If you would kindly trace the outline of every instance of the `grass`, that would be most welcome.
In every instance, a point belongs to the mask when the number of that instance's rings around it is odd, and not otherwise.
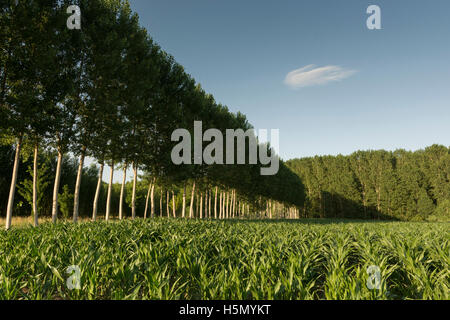
[[[54,226],[48,223],[35,228],[27,227],[16,227],[7,232],[0,230],[0,299],[449,299],[449,223],[353,222],[308,220],[302,221],[207,221],[164,219],[115,222],[84,222],[77,225],[64,223]],[[66,269],[72,265],[79,266],[81,273],[80,290],[68,290]],[[369,275],[366,268],[373,265],[380,267],[380,288],[371,290],[366,285]]]

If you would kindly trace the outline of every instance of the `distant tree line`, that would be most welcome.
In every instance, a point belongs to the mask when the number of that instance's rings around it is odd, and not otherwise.
[[[287,162],[287,166],[297,174],[305,185],[306,193],[306,199],[303,214],[310,217],[315,216],[325,218],[355,218],[374,219],[425,220],[450,220],[450,148],[439,145],[434,145],[425,149],[413,152],[404,150],[388,151],[381,150],[375,151],[359,151],[347,156],[320,156],[291,160]]]

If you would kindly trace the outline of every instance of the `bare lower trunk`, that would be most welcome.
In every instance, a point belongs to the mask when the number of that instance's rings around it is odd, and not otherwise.
[[[190,209],[189,218],[193,218],[194,201],[195,191],[195,181],[194,181],[191,195],[190,204]]]
[[[38,217],[37,196],[37,187],[38,167],[37,163],[38,161],[38,154],[39,144],[37,143],[35,145],[34,152],[34,156],[33,177],[33,204],[32,202],[33,216],[34,218],[33,223],[34,227],[38,227]]]
[[[74,224],[78,222],[79,210],[79,199],[81,183],[82,175],[83,168],[86,150],[86,147],[83,147],[81,151],[80,159],[79,164],[75,188],[74,199],[73,220]]]
[[[208,199],[209,200],[208,205],[208,218],[210,218],[210,220],[212,216],[211,201],[212,203],[211,196],[211,190],[209,190],[208,193],[209,194]]]
[[[151,191],[152,187],[152,183],[150,180],[148,190],[146,197],[145,207],[144,214],[144,219],[148,218],[147,217],[148,207],[150,196]]]
[[[200,196],[200,211],[199,213],[200,219],[203,219],[203,194],[201,191]]]
[[[172,190],[172,197],[173,209],[172,207],[173,211],[173,218],[176,218],[176,205],[174,192]]]
[[[6,224],[5,227],[7,231],[11,226],[13,208],[15,192],[17,180],[19,165],[19,160],[22,141],[22,137],[19,137],[18,141],[17,142],[15,155],[13,171],[12,176],[9,196],[8,201],[6,220]]]
[[[161,187],[160,196],[160,217],[164,216],[163,215],[163,191]]]
[[[103,161],[100,165],[99,175],[97,185],[96,191],[94,199],[93,207],[93,211],[92,220],[95,221],[96,221],[97,217],[98,207],[98,202],[100,194],[101,187],[103,174],[104,164],[104,162]]]
[[[62,157],[63,157],[61,149],[58,149],[58,155],[57,166],[55,176],[52,205],[52,222],[56,224],[58,212],[58,194],[59,190],[61,173]]]
[[[215,192],[214,208],[214,218],[217,219],[217,196],[218,188],[216,185]]]
[[[110,179],[108,189],[107,200],[106,209],[106,213],[105,220],[108,221],[110,217],[111,200],[112,194],[113,175],[114,173],[114,162],[113,160],[111,164]]]
[[[226,219],[230,218],[229,217],[229,202],[230,198],[229,193],[228,191],[226,194]]]
[[[134,175],[133,180],[132,199],[131,207],[132,211],[132,219],[134,220],[136,216],[136,193],[137,175],[137,164],[134,163],[133,166],[133,171]]]
[[[151,218],[154,218],[155,212],[154,197],[155,181],[156,180],[152,180],[154,181],[152,186],[151,195]]]
[[[119,220],[122,220],[123,218],[123,209],[124,193],[126,181],[126,174],[128,165],[125,162],[123,169],[123,176],[121,188],[119,204]]]
[[[168,219],[170,217],[169,202],[170,201],[169,198],[169,192],[167,189],[166,196],[166,210]]]
[[[182,212],[182,218],[185,218],[186,202],[186,185],[184,182],[183,195]]]
[[[219,195],[219,201],[218,205],[219,203],[218,210],[218,218],[221,219],[222,219],[222,192],[220,192]]]

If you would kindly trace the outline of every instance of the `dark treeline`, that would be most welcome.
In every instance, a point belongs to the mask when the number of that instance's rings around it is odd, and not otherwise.
[[[332,218],[396,219],[417,221],[428,220],[450,220],[450,149],[444,146],[434,145],[425,149],[413,152],[402,150],[391,152],[382,150],[376,151],[359,151],[347,156],[318,156],[311,158],[294,159],[287,162],[288,167],[298,174],[306,188],[306,200],[304,210],[305,215]]]
[[[260,164],[234,165],[176,165],[171,160],[171,152],[176,144],[171,137],[175,129],[184,128],[194,137],[194,121],[202,121],[203,131],[214,127],[224,133],[226,129],[241,129],[246,131],[252,128],[243,114],[230,112],[228,107],[216,102],[175,60],[155,43],[146,30],[139,25],[139,20],[126,0],[48,0],[18,1],[2,1],[0,16],[0,143],[7,147],[2,150],[2,174],[0,182],[2,213],[6,211],[6,230],[10,227],[13,214],[19,214],[24,199],[34,216],[34,225],[38,224],[39,211],[47,215],[51,201],[51,218],[55,223],[61,213],[70,213],[75,223],[82,214],[96,220],[98,214],[104,214],[106,220],[118,213],[119,218],[124,218],[127,201],[133,218],[140,215],[152,217],[156,214],[158,195],[176,204],[177,198],[182,198],[182,208],[172,212],[172,216],[206,217],[202,206],[208,204],[208,214],[212,206],[210,202],[214,192],[214,208],[220,208],[218,217],[225,218],[233,217],[238,213],[242,216],[246,204],[248,216],[252,212],[272,216],[272,209],[292,215],[304,202],[304,190],[300,179],[281,162],[277,175],[262,176]],[[113,180],[113,170],[134,170],[130,196],[129,186],[122,182],[119,192]],[[67,28],[68,6],[77,5],[81,10],[81,29]],[[274,151],[266,144],[258,144],[256,153],[274,156]],[[104,166],[112,168],[107,187],[101,180]],[[88,157],[97,161],[98,167],[85,168],[85,161]],[[146,190],[144,213],[142,213],[142,189]],[[246,141],[256,140],[256,136],[250,133]],[[247,145],[246,156],[248,160],[250,150]],[[217,148],[213,148],[214,155],[218,157]],[[224,146],[224,156],[230,151]]]

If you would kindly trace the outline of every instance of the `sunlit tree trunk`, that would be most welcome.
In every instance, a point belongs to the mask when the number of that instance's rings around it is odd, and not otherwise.
[[[62,159],[63,156],[62,151],[59,147],[58,149],[58,154],[57,165],[56,169],[54,187],[53,191],[52,210],[52,223],[56,223],[57,219],[58,209],[58,197],[60,182],[61,175]]]
[[[134,172],[133,180],[132,199],[131,207],[132,209],[132,219],[134,220],[136,217],[136,193],[137,175],[137,164],[135,163],[133,163],[133,174]]]
[[[203,194],[201,191],[200,196],[200,210],[199,214],[200,213],[199,215],[201,220],[203,217]]]
[[[211,190],[208,190],[209,195],[208,198],[209,201],[208,206],[208,215],[211,220],[212,217],[212,210],[211,205],[212,201],[211,197],[212,199],[212,194]]]
[[[173,211],[172,209],[173,213],[173,218],[176,218],[176,205],[174,191],[172,191],[172,196],[173,208],[172,207]]]
[[[128,165],[129,164],[125,163],[123,169],[123,176],[121,188],[119,204],[119,220],[122,220],[123,218],[123,211],[124,193],[125,189],[126,179]]]
[[[164,216],[163,215],[163,190],[161,187],[160,196],[160,217]]]
[[[229,204],[230,196],[228,191],[226,194],[226,219],[229,219],[229,206],[230,208]]]
[[[151,218],[154,218],[155,214],[154,196],[155,182],[155,178],[153,181],[151,193]]]
[[[79,199],[81,183],[82,175],[83,168],[86,150],[86,146],[83,146],[81,152],[78,169],[75,188],[74,197],[73,221],[75,223],[79,222],[78,221],[79,211]]]
[[[222,219],[222,200],[223,202],[222,197],[222,192],[220,192],[220,196],[218,197],[220,197],[219,206],[219,219]]]
[[[104,164],[103,160],[102,163],[100,165],[99,175],[96,189],[95,198],[94,196],[93,211],[92,220],[95,221],[96,221],[98,209],[98,202],[100,194],[101,187],[103,174]]]
[[[33,216],[34,218],[33,223],[34,227],[38,227],[38,217],[37,196],[37,187],[38,167],[37,163],[38,161],[38,153],[39,145],[40,144],[36,143],[34,149],[34,155],[33,176],[33,204],[32,202]]]
[[[22,136],[20,136],[17,141],[14,162],[13,170],[10,189],[8,201],[6,220],[6,224],[5,226],[6,230],[9,230],[11,226],[14,201],[15,192],[18,174],[19,164],[20,153],[22,141]]]
[[[183,188],[183,192],[182,209],[182,218],[185,218],[186,204],[186,184],[185,182]]]
[[[109,222],[111,205],[112,189],[113,182],[114,166],[114,161],[111,162],[110,179],[108,189],[107,199],[106,210],[105,220]]]
[[[217,198],[218,188],[216,185],[215,192],[214,208],[214,218],[217,219]]]
[[[147,191],[145,206],[144,215],[144,219],[148,218],[147,217],[148,208],[150,196],[151,191],[152,187],[152,181],[150,180],[148,188],[148,193]]]
[[[194,203],[195,189],[195,180],[193,183],[193,186],[191,194],[190,205],[190,209],[189,218],[193,218]]]
[[[167,190],[166,195],[166,211],[168,219],[170,217],[169,202],[170,201],[169,198],[169,190]]]

